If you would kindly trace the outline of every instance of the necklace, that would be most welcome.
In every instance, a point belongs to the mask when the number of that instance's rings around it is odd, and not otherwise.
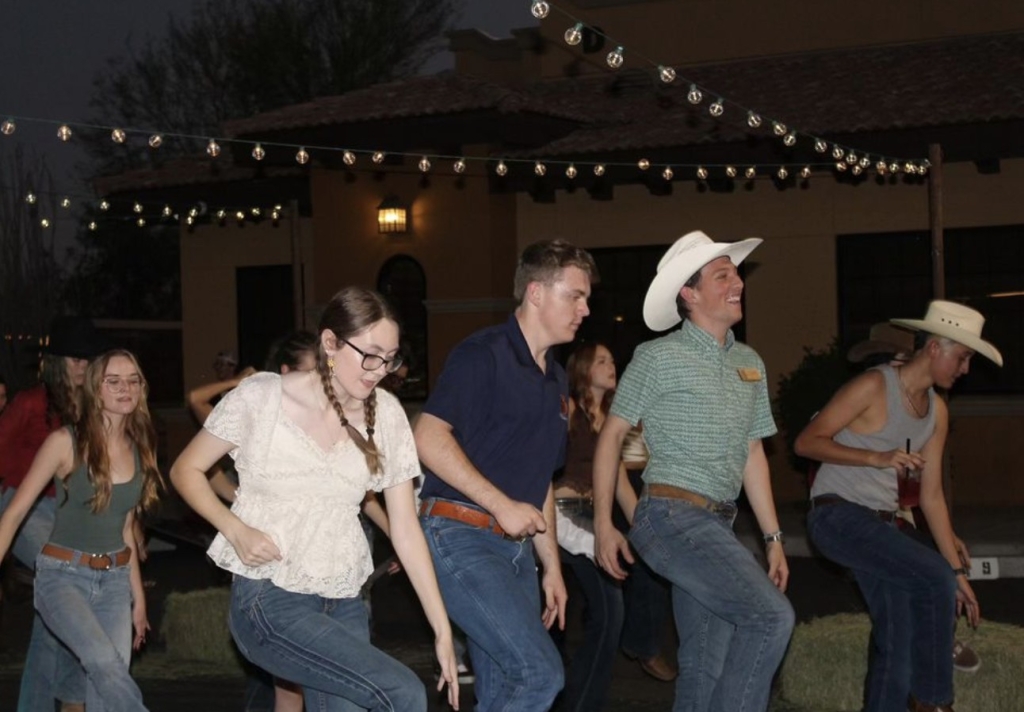
[[[897,376],[901,391],[913,412],[919,419],[924,418],[925,414],[920,411],[912,399],[903,381],[901,368],[897,368]]]

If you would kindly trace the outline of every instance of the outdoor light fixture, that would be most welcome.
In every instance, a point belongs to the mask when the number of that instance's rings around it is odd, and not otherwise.
[[[386,197],[379,205],[377,210],[378,216],[378,229],[379,233],[406,233],[408,228],[407,213],[407,207],[399,201],[397,197],[392,195]]]

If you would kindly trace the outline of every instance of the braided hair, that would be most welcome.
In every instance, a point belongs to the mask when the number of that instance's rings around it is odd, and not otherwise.
[[[397,315],[389,303],[378,293],[364,287],[345,287],[332,297],[324,311],[319,324],[318,333],[329,330],[339,339],[347,339],[383,319],[398,322]],[[380,474],[382,470],[381,461],[382,457],[374,438],[376,407],[376,390],[372,391],[363,403],[366,437],[350,424],[337,397],[331,382],[332,375],[322,343],[317,348],[317,370],[325,394],[343,426],[355,444],[363,453],[371,473]]]

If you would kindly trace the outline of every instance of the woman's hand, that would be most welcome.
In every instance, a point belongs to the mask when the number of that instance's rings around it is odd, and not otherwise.
[[[132,606],[132,622],[134,630],[134,636],[132,645],[132,649],[136,651],[140,650],[146,639],[146,634],[150,629],[144,600],[135,600]]]
[[[435,651],[440,668],[440,674],[436,690],[441,691],[446,683],[448,687],[448,703],[455,710],[459,710],[459,690],[457,660],[450,634],[446,637],[435,637]]]
[[[281,552],[270,536],[239,521],[237,526],[230,534],[224,533],[244,565],[252,567],[257,567],[282,559]]]
[[[956,599],[957,603],[956,607],[957,615],[965,614],[972,628],[977,628],[981,618],[980,613],[980,607],[972,588],[966,576],[961,574],[956,577],[957,585]]]

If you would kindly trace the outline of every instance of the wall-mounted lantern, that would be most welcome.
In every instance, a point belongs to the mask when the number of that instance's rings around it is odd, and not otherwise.
[[[398,234],[407,232],[408,228],[407,207],[399,201],[397,197],[392,195],[386,197],[377,208],[378,227],[379,233],[391,233]]]

